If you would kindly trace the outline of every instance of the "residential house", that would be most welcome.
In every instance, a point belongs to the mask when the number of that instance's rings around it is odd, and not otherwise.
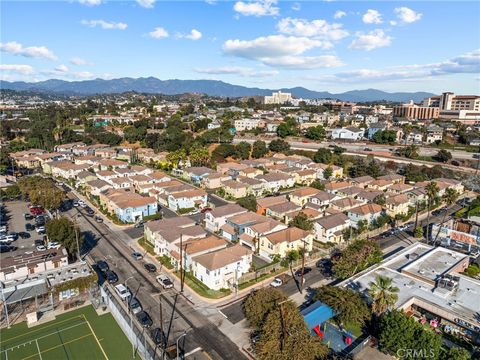
[[[196,184],[200,184],[201,183],[203,178],[207,176],[211,173],[215,171],[211,169],[203,166],[199,166],[201,167],[194,167],[184,168],[182,176],[185,180],[189,180]]]
[[[222,174],[218,172],[212,172],[203,178],[201,183],[202,187],[206,188],[207,189],[217,189],[222,187],[222,181],[226,181],[231,179],[231,176]]]
[[[281,195],[277,196],[274,196],[257,199],[257,214],[264,215],[266,214],[266,209],[270,206],[277,204],[283,203],[288,201],[286,195]]]
[[[238,181],[232,180],[228,180],[223,182],[222,187],[224,191],[226,196],[235,199],[241,198],[247,196],[248,190],[248,186],[245,184]]]
[[[439,126],[435,125],[431,125],[426,128],[426,143],[429,144],[436,142],[441,142],[443,138],[443,129]]]
[[[220,227],[221,235],[227,239],[231,241],[239,241],[239,236],[244,233],[246,228],[252,225],[265,221],[266,217],[255,213],[250,212],[246,212],[226,218],[225,224]]]
[[[268,174],[256,176],[258,177],[254,178],[263,181],[266,185],[266,190],[272,192],[277,192],[281,189],[289,188],[295,186],[295,178],[289,175],[280,173],[268,173]]]
[[[324,243],[333,243],[340,244],[343,240],[343,232],[350,227],[350,220],[348,216],[342,213],[339,213],[327,216],[326,216],[319,219],[314,222],[314,227],[316,240],[320,241]]]
[[[323,212],[321,212],[312,208],[301,208],[303,209],[296,210],[285,214],[285,221],[284,219],[285,224],[289,224],[292,220],[301,213],[306,216],[312,220],[318,219],[319,218],[323,216]]]
[[[336,194],[337,192],[341,190],[349,187],[352,186],[352,183],[348,181],[341,181],[337,182],[330,182],[325,184],[325,191],[332,194]]]
[[[310,197],[308,201],[305,206],[313,208],[318,210],[327,208],[331,202],[333,200],[339,198],[335,195],[324,191],[319,191],[318,193]]]
[[[259,175],[263,175],[263,171],[261,169],[252,167],[248,167],[238,171],[238,175],[243,177],[254,178]]]
[[[347,197],[334,200],[330,202],[330,207],[337,210],[342,212],[361,205],[365,202],[363,202],[352,198]]]
[[[238,286],[238,279],[250,270],[252,259],[252,251],[241,245],[238,244],[205,254],[193,257],[192,260],[193,275],[211,289],[218,290],[225,288],[229,289]]]
[[[292,191],[288,196],[290,201],[302,207],[307,203],[309,198],[319,193],[321,191],[320,190],[310,187],[304,187],[306,188],[302,188]]]
[[[369,127],[367,131],[367,138],[370,140],[372,140],[374,135],[378,132],[381,131],[387,130],[388,127],[386,123],[384,122],[379,122],[371,125]]]
[[[414,188],[412,185],[400,183],[397,183],[390,186],[386,189],[387,193],[395,194],[399,194],[407,192],[413,189]]]
[[[383,191],[371,189],[365,189],[365,190],[357,194],[356,199],[363,202],[372,203],[379,195],[383,195],[384,193]]]
[[[247,210],[239,205],[235,204],[228,204],[226,205],[220,206],[213,209],[212,211],[206,212],[205,217],[205,227],[208,231],[213,232],[219,232],[221,227],[226,223],[226,219],[232,216],[242,214],[247,212]]]
[[[208,198],[208,194],[204,190],[198,189],[183,191],[177,193],[173,193],[168,196],[168,207],[174,211],[178,211],[184,209],[199,209],[203,208],[207,206]]]
[[[98,162],[98,168],[101,170],[111,170],[119,168],[128,168],[129,164],[127,162],[114,159],[103,159],[99,161]]]
[[[246,118],[242,119],[238,119],[234,121],[234,126],[236,131],[239,132],[247,130],[252,130],[256,128],[265,128],[266,124],[266,121],[262,119],[251,119]]]
[[[352,178],[350,181],[355,185],[364,188],[369,184],[375,180],[373,177],[369,176],[363,176],[361,177]]]
[[[336,178],[334,179],[342,178],[343,176],[343,168],[341,167],[330,164],[315,163],[309,165],[308,168],[316,171],[317,178],[321,180],[327,180],[324,174],[326,169],[330,169],[332,172],[332,174],[330,178]]]
[[[369,203],[350,209],[349,209],[347,214],[350,220],[353,227],[357,228],[360,221],[365,221],[368,226],[372,224],[376,219],[382,215],[383,211],[381,206],[377,204],[373,203]]]
[[[92,180],[87,182],[85,185],[88,192],[89,193],[93,196],[100,196],[100,193],[112,187],[111,186],[111,185],[103,180],[97,179],[96,180]]]
[[[247,194],[249,195],[253,195],[257,197],[262,195],[264,191],[265,187],[265,183],[261,181],[254,178],[240,176],[236,179],[247,186]]]
[[[76,175],[77,185],[83,185],[89,181],[95,180],[98,179],[96,175],[94,173],[85,170],[80,172]]]
[[[387,197],[385,203],[386,210],[386,214],[393,218],[395,218],[398,214],[398,216],[407,214],[409,210],[410,202],[409,197],[405,194],[398,194]]]
[[[332,132],[332,139],[337,140],[337,139],[344,140],[348,140],[355,141],[360,140],[363,138],[365,130],[352,127],[348,127],[346,128],[341,128],[333,129]]]
[[[389,186],[393,185],[393,182],[389,180],[379,179],[377,179],[367,185],[367,188],[381,191],[385,191]]]
[[[279,221],[271,218],[263,217],[263,219],[249,226],[245,227],[244,233],[239,236],[239,243],[249,248],[254,251],[258,249],[259,252],[259,239],[264,235],[284,229],[288,227],[285,223]]]
[[[54,177],[66,179],[75,179],[77,175],[81,172],[89,169],[91,165],[83,164],[74,164],[68,161],[55,161],[49,163],[52,172],[52,176]]]
[[[276,204],[266,207],[266,215],[271,217],[280,221],[285,221],[285,215],[293,211],[301,210],[301,206],[289,201],[285,202]]]
[[[313,248],[313,241],[314,235],[307,231],[294,227],[290,227],[285,229],[265,235],[260,238],[260,255],[267,258],[273,258],[276,254],[283,258],[286,256],[289,251],[296,250],[305,249],[306,252],[311,252]]]
[[[386,180],[390,181],[394,184],[400,183],[404,183],[405,181],[405,177],[401,175],[397,174],[389,174],[387,175],[381,176],[376,179],[379,180]]]

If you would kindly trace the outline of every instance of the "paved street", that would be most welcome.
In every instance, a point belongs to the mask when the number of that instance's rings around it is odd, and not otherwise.
[[[163,291],[155,280],[155,274],[147,273],[143,267],[143,262],[134,260],[130,255],[132,251],[127,245],[129,241],[129,237],[123,230],[113,231],[104,223],[98,224],[84,214],[77,207],[67,211],[66,215],[70,216],[77,222],[86,238],[89,248],[88,253],[94,260],[105,259],[117,274],[121,283],[128,279],[127,284],[132,291],[137,292],[137,296],[145,310],[149,313],[154,321],[153,328],[160,326],[160,298],[162,303],[164,330],[168,332],[168,325],[172,318],[169,341],[172,345],[184,331],[189,331],[186,340],[186,353],[202,347],[212,359],[243,359],[244,355],[231,340],[218,330],[217,326],[210,322],[208,318],[196,311],[189,301],[182,296],[175,290]],[[75,197],[70,192],[69,197]]]

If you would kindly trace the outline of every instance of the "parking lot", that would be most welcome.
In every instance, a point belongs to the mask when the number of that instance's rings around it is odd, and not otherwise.
[[[26,223],[35,224],[34,220],[25,220],[24,215],[25,213],[29,213],[28,203],[24,201],[8,201],[4,202],[6,215],[7,215],[8,233],[14,232],[18,233],[23,232],[29,233],[30,237],[26,238],[18,237],[19,238],[10,244],[18,249],[0,254],[0,259],[21,254],[27,251],[31,251],[35,250],[34,241],[43,239],[43,235],[38,235],[35,230],[27,231],[25,227]]]

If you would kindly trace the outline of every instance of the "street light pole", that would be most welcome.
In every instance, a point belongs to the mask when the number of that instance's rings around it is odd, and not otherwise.
[[[180,357],[179,354],[179,340],[184,337],[185,337],[187,333],[185,330],[182,335],[180,335],[176,342],[176,353],[177,357],[175,358],[178,360],[182,360],[180,359],[184,356]]]
[[[136,358],[135,357],[135,347],[134,340],[133,321],[132,312],[127,303],[127,308],[130,318],[130,328],[131,334],[132,352],[132,359]],[[125,287],[127,287],[127,281],[135,277],[131,276],[125,280]]]

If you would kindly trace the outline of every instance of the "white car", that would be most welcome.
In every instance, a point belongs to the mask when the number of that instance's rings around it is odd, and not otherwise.
[[[72,203],[73,207],[78,207],[79,206],[79,202],[77,201],[73,201],[73,205]]]
[[[38,245],[40,246],[36,246],[36,250],[39,251],[45,251],[48,249],[43,245]]]
[[[1,242],[2,241],[10,242],[15,241],[15,237],[12,235],[2,235],[0,238]]]
[[[47,248],[50,249],[56,249],[60,248],[61,244],[59,242],[53,241],[55,242],[49,242]]]
[[[45,230],[45,227],[43,226],[39,226],[41,227],[38,227],[34,230],[38,233],[43,232],[44,234]]]
[[[275,288],[276,287],[280,287],[283,283],[282,279],[276,278],[270,283],[271,286]]]
[[[115,286],[115,289],[117,293],[122,299],[126,299],[130,297],[131,295],[130,291],[128,290],[126,286],[122,284],[119,284]]]
[[[0,229],[0,233],[8,232],[7,231],[7,226],[3,225],[5,226],[1,226]]]
[[[161,274],[156,277],[157,282],[159,282],[165,290],[166,289],[173,288],[174,285],[170,278],[164,274]]]
[[[82,208],[85,208],[87,205],[83,200],[79,200],[78,203]]]

